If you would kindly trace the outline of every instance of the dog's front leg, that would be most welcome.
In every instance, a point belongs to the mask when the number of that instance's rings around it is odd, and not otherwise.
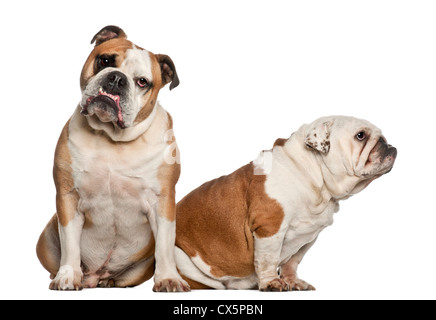
[[[311,247],[315,243],[316,239],[311,242],[306,244],[284,264],[280,268],[280,273],[281,279],[285,281],[289,286],[291,290],[298,290],[298,291],[302,290],[306,291],[307,290],[316,290],[313,286],[303,280],[299,279],[297,275],[297,269],[304,256]]]
[[[78,290],[82,289],[82,277],[80,247],[80,242],[84,218],[83,214],[78,213],[79,195],[75,187],[72,171],[71,162],[71,155],[68,146],[68,136],[69,120],[63,129],[56,148],[54,163],[53,176],[56,188],[56,204],[58,223],[58,227],[61,250],[60,267],[49,288],[53,290]]]
[[[159,292],[186,292],[191,290],[188,283],[181,278],[176,268],[175,257],[175,237],[176,233],[175,216],[175,193],[172,192],[159,195],[159,200],[153,211],[149,216],[150,223],[155,239],[155,273],[154,278],[155,284],[152,291]]]
[[[49,288],[53,290],[78,290],[82,289],[82,276],[80,250],[80,242],[84,219],[83,215],[77,211],[78,196],[76,192],[74,191],[70,193],[61,195],[57,194],[57,212],[59,224],[58,226],[61,249],[61,253],[60,268],[51,283]]]
[[[254,241],[255,239],[254,248],[255,249],[254,256],[254,262],[255,270],[258,280],[258,286],[260,291],[287,291],[290,289],[288,284],[279,277],[278,272],[278,268],[280,261],[280,257],[284,236],[284,232],[279,232],[272,236],[264,238],[258,236],[254,233]]]

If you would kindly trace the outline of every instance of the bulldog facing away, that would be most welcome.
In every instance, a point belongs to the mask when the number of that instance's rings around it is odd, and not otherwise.
[[[297,268],[303,257],[315,242],[321,230],[333,223],[333,216],[339,209],[339,202],[363,190],[373,181],[391,170],[397,155],[397,149],[389,145],[379,129],[368,121],[342,116],[332,116],[319,119],[308,125],[304,125],[288,139],[277,139],[272,150],[262,152],[257,159],[228,175],[205,183],[190,193],[177,204],[176,261],[179,271],[193,289],[213,288],[218,289],[257,289],[264,291],[315,290],[313,286],[297,277]]]
[[[149,52],[128,40],[124,31],[117,26],[107,26],[98,32],[91,41],[96,44],[83,67],[80,80],[82,99],[62,131],[56,148],[53,174],[56,187],[56,213],[41,234],[37,246],[37,254],[41,263],[51,274],[50,290],[70,290],[97,287],[125,287],[139,285],[154,275],[155,280],[154,291],[189,291],[189,286],[180,276],[176,268],[174,252],[175,236],[175,185],[179,178],[180,168],[175,140],[172,133],[172,118],[157,102],[158,92],[168,83],[173,90],[179,83],[174,63],[168,56]]]

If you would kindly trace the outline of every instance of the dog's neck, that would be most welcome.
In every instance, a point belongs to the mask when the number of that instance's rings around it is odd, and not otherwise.
[[[274,159],[279,162],[281,166],[288,168],[289,172],[292,176],[293,181],[302,187],[297,189],[302,191],[297,197],[307,204],[307,209],[313,214],[319,214],[323,212],[331,205],[331,201],[335,202],[324,180],[323,173],[317,159],[307,148],[304,143],[304,138],[301,132],[297,131],[281,146],[274,147],[273,152]],[[300,174],[304,174],[304,179],[302,179]]]
[[[143,135],[150,127],[155,119],[157,114],[160,113],[165,112],[158,102],[157,102],[149,116],[143,121],[130,127],[123,129],[119,128],[111,122],[104,123],[98,120],[97,116],[85,116],[88,124],[91,128],[97,131],[101,131],[105,133],[112,141],[117,142],[126,142],[135,140],[139,137]],[[82,107],[78,106],[79,113]]]

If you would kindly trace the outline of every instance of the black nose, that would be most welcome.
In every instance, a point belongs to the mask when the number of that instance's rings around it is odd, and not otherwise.
[[[395,159],[397,155],[397,149],[391,145],[387,143],[385,139],[384,138],[380,138],[378,142],[379,146],[380,145],[379,149],[384,152],[381,153],[384,154],[384,158],[388,157],[389,156],[393,157]]]
[[[395,147],[389,146],[385,155],[385,157],[391,156],[394,159],[396,159],[397,155],[397,149]]]
[[[113,71],[108,74],[102,84],[103,90],[110,93],[119,95],[123,92],[122,91],[126,89],[128,83],[127,78],[124,74],[118,71]]]

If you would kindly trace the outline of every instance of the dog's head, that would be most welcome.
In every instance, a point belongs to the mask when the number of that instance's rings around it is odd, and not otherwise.
[[[155,54],[137,46],[127,39],[125,32],[117,26],[106,26],[93,37],[91,44],[95,43],[95,47],[89,56],[82,70],[80,82],[82,92],[81,107],[81,113],[87,117],[90,124],[95,129],[110,125],[117,130],[133,127],[147,119],[153,111],[156,103],[159,90],[170,82],[170,90],[179,85],[179,81],[174,64],[167,55]]]
[[[327,185],[331,191],[336,190],[336,195],[340,197],[349,196],[363,190],[370,182],[388,172],[392,170],[397,154],[397,149],[388,144],[380,129],[366,120],[357,119],[352,117],[335,116],[318,119],[306,127],[305,143],[311,152],[316,152],[322,162],[322,167],[324,167],[324,178]]]

